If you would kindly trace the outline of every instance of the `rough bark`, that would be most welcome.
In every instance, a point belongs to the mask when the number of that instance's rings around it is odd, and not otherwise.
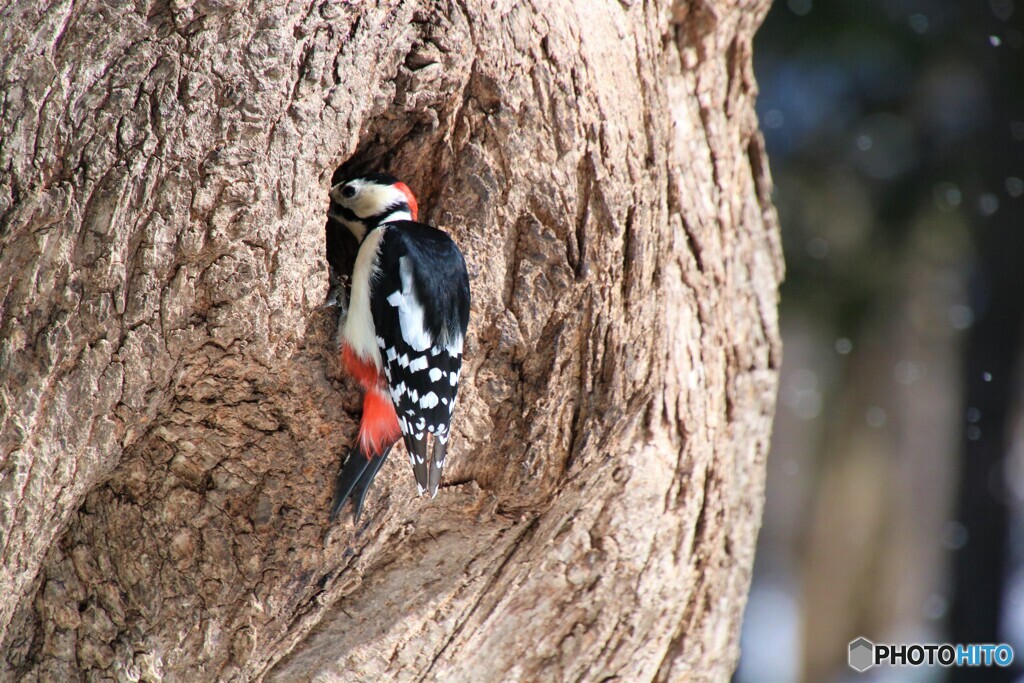
[[[782,265],[766,163],[753,109],[751,41],[768,1],[620,2],[188,2],[0,3],[0,288],[0,449],[0,634],[3,676],[48,680],[602,680],[724,680],[732,670],[761,508],[764,466],[780,356],[775,304]],[[339,373],[334,336],[337,311],[319,308],[327,290],[326,191],[338,167],[390,169],[418,191],[425,218],[449,229],[467,256],[475,298],[450,462],[438,499],[418,500],[404,457],[393,458],[379,477],[362,524],[326,524],[333,474],[357,427],[359,392]]]

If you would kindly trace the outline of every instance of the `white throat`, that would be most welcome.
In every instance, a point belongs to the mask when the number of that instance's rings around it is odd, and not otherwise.
[[[361,221],[351,221],[344,218],[337,214],[335,216],[353,235],[356,239],[358,243],[362,242],[367,232],[366,227]]]

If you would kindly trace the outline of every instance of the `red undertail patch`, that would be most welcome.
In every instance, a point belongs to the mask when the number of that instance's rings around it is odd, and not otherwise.
[[[346,342],[342,350],[342,362],[347,372],[367,391],[380,387],[380,371],[371,359],[365,359],[360,356]]]
[[[377,388],[366,391],[363,404],[363,413],[360,425],[359,439],[363,452],[369,457],[380,454],[399,439],[401,432],[396,413],[390,397]]]

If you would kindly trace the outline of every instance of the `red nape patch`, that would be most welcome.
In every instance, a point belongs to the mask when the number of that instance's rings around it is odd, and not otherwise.
[[[382,453],[384,449],[394,444],[402,436],[396,413],[390,398],[378,389],[368,390],[364,397],[363,413],[360,425],[359,439],[362,450],[368,457]]]
[[[343,345],[342,354],[342,362],[347,372],[366,390],[376,389],[380,384],[380,371],[371,359],[365,359],[360,356],[347,343]]]
[[[418,204],[414,195],[408,186],[401,182],[398,182],[393,186],[398,189],[406,196],[410,211],[413,222],[418,220]]]

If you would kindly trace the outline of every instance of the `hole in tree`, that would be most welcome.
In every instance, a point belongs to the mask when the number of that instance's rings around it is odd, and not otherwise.
[[[421,208],[429,203],[429,197],[437,193],[440,179],[435,172],[423,175],[422,169],[426,167],[436,171],[435,163],[422,163],[426,159],[432,159],[442,131],[414,120],[384,119],[368,134],[352,156],[337,168],[332,175],[331,186],[350,178],[369,173],[380,172],[390,174],[409,184],[417,194]],[[326,222],[326,257],[330,266],[331,290],[343,285],[347,293],[358,247],[356,240],[344,225],[329,218]]]
[[[326,237],[326,257],[329,264],[330,288],[332,292],[337,286],[343,286],[346,291],[346,300],[350,284],[349,279],[351,275],[358,249],[358,244],[354,237],[344,225],[328,217],[325,225]],[[361,145],[353,155],[332,173],[331,186],[350,178],[373,172],[388,172],[392,155],[387,145],[378,136]]]

